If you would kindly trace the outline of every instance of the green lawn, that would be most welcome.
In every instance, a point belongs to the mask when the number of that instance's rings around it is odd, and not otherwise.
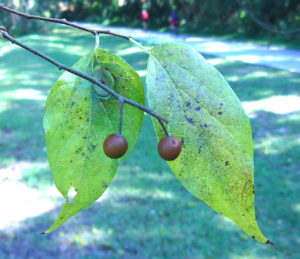
[[[247,36],[242,33],[237,31],[234,33],[225,33],[222,29],[219,31],[212,31],[207,28],[199,28],[191,29],[190,24],[182,24],[180,27],[180,33],[184,35],[196,35],[202,37],[206,37],[223,40],[235,41],[249,43],[265,45],[271,47],[277,47],[289,49],[295,49],[300,50],[300,37],[295,34],[288,36],[284,36],[280,34],[272,33],[266,30],[260,32],[250,36]],[[158,30],[162,32],[170,32],[170,26],[166,26],[158,29],[153,27],[154,30]],[[123,26],[122,24],[118,24],[119,26]],[[129,24],[128,27],[132,27]],[[135,25],[134,25],[136,27],[140,27]],[[258,26],[258,30],[260,29]]]
[[[299,258],[300,232],[300,190],[299,186],[300,174],[299,168],[300,158],[300,111],[289,111],[282,114],[275,109],[286,105],[279,100],[294,100],[300,97],[300,75],[285,72],[212,57],[209,58],[225,76],[241,100],[254,109],[251,115],[255,145],[256,165],[255,181],[257,218],[264,233],[276,246],[265,245],[254,241],[227,219],[213,211],[202,202],[192,197],[179,183],[164,161],[160,159],[156,151],[156,140],[149,117],[146,116],[141,135],[135,149],[121,166],[111,187],[99,201],[73,218],[57,231],[48,235],[38,234],[50,226],[59,211],[62,201],[53,190],[53,182],[47,164],[42,123],[45,98],[50,88],[61,73],[56,68],[27,52],[0,39],[0,189],[8,182],[25,188],[12,188],[0,197],[0,258],[73,258],[135,258],[139,259],[168,258],[176,259],[225,258],[241,259],[262,258]],[[71,30],[59,29],[50,35],[31,35],[19,38],[21,41],[44,52],[67,65],[71,65],[81,56],[94,46],[94,37]],[[3,204],[18,196],[23,198],[22,190],[35,191],[37,197],[52,202],[53,207],[34,217],[27,217],[16,223],[1,225],[4,218],[17,218],[23,213],[32,210],[31,204],[24,208],[16,202],[11,202],[10,206],[16,206],[15,214],[9,215]],[[105,36],[101,38],[101,47],[110,49],[123,56],[133,67],[144,75],[147,56],[125,40]],[[274,111],[263,108],[264,100],[273,100]],[[275,96],[281,96],[281,99],[271,99]],[[1,175],[8,174],[7,179]]]

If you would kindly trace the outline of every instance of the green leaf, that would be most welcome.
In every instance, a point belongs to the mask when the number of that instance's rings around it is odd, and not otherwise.
[[[179,44],[166,43],[150,50],[150,56],[148,64],[147,83],[149,107],[170,121],[167,127],[169,134],[180,139],[183,143],[182,154],[174,161],[168,162],[170,167],[184,186],[195,196],[205,202],[216,211],[225,215],[233,221],[252,237],[262,242],[268,242],[258,227],[255,215],[254,202],[253,153],[253,146],[250,122],[234,92],[220,73],[212,66],[195,50],[187,46]],[[164,134],[156,120],[153,120],[156,133],[159,139],[163,138]]]
[[[53,173],[55,184],[62,195],[66,198],[66,202],[56,221],[45,233],[49,233],[62,225],[68,219],[98,199],[110,184],[116,172],[118,166],[117,161],[109,158],[104,153],[102,147],[104,139],[109,135],[118,132],[119,120],[119,102],[115,99],[98,97],[97,92],[99,87],[87,81],[65,71],[51,90],[47,100],[44,118],[44,126],[46,138],[46,144],[50,168]],[[98,79],[106,83],[118,93],[139,103],[144,105],[144,92],[142,82],[137,73],[121,58],[105,50],[97,49],[80,59],[72,68],[92,76],[99,77]],[[129,145],[129,152],[133,147],[139,134],[143,119],[144,113],[140,110],[125,104],[122,134],[127,138]],[[102,74],[94,71],[105,70],[105,75],[101,78]],[[76,197],[69,197],[72,191],[76,193]]]

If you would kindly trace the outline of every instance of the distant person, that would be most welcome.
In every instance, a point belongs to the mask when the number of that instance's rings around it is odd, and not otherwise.
[[[180,20],[179,16],[174,10],[170,15],[169,19],[170,23],[170,27],[172,32],[177,35],[179,34],[179,30]]]
[[[148,28],[149,14],[147,10],[148,9],[143,9],[141,13],[141,17],[143,29],[145,30],[149,29]]]

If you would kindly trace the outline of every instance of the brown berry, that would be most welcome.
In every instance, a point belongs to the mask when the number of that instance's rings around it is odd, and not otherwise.
[[[180,154],[181,150],[181,142],[176,138],[171,136],[167,136],[159,141],[158,146],[158,151],[161,157],[166,160],[169,161],[175,160]]]
[[[114,159],[122,157],[126,152],[128,148],[128,144],[126,138],[121,135],[117,134],[111,134],[113,135],[109,135],[105,140],[103,144],[103,149],[106,155],[109,157]]]

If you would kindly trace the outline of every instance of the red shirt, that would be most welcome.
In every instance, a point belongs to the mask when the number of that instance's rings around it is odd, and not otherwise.
[[[144,20],[148,20],[149,18],[149,14],[147,10],[143,10],[141,14],[141,19]]]

